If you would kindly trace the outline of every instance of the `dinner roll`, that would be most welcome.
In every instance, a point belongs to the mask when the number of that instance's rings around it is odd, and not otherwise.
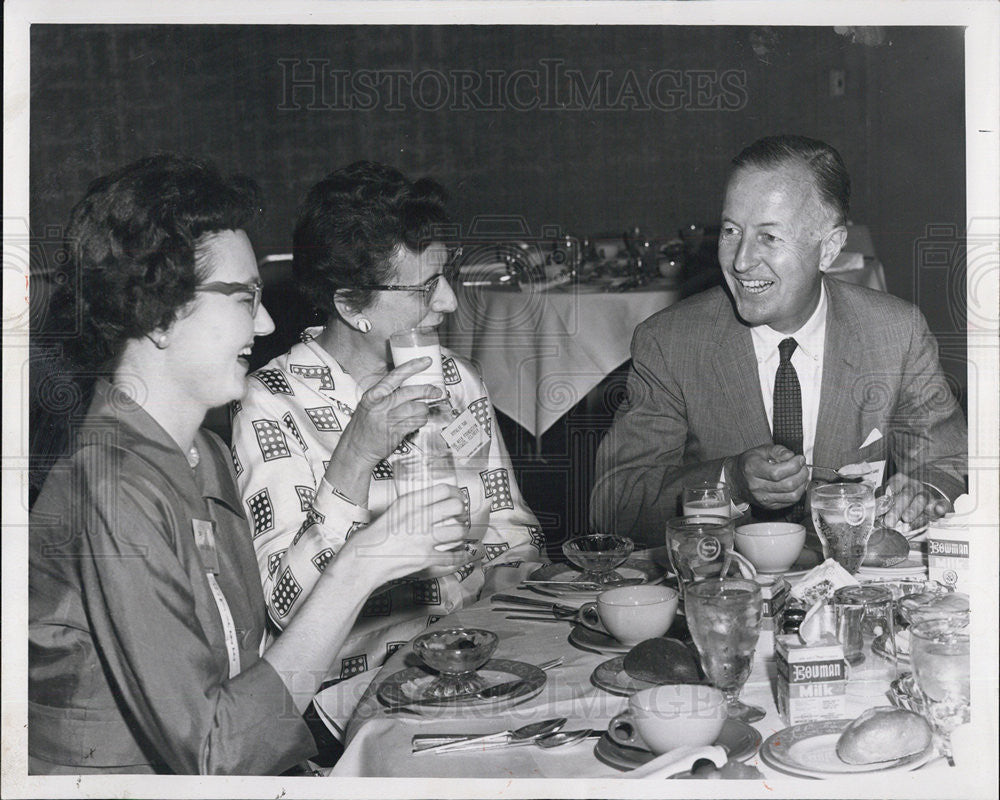
[[[698,663],[691,651],[681,642],[675,639],[659,637],[645,640],[634,646],[623,658],[623,669],[630,677],[656,684],[677,684],[698,683],[700,679]]]
[[[905,561],[909,555],[909,544],[906,538],[897,531],[878,526],[873,531],[869,539],[866,553],[862,566],[879,567],[888,567]]]
[[[923,752],[931,742],[931,731],[923,717],[910,711],[887,706],[869,709],[848,725],[839,738],[836,747],[837,756],[845,763],[857,765],[888,761]]]

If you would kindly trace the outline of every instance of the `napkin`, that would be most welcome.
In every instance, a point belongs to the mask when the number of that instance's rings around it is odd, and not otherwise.
[[[861,584],[831,557],[822,562],[807,573],[793,585],[790,593],[792,597],[812,607],[818,602],[825,602],[831,599],[837,589],[847,586],[857,586]]]

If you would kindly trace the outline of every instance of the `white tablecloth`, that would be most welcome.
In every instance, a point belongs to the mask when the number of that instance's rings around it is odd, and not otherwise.
[[[495,407],[535,436],[540,436],[616,368],[629,359],[632,333],[639,322],[676,301],[681,293],[674,283],[655,282],[642,289],[619,293],[588,291],[587,286],[551,289],[545,292],[474,288],[459,289],[459,308],[449,319],[445,340],[450,348],[478,363]]]
[[[411,755],[411,737],[417,733],[491,732],[557,716],[568,717],[567,729],[606,728],[611,719],[626,708],[627,698],[604,691],[591,683],[590,676],[597,665],[613,656],[579,650],[566,640],[572,626],[568,623],[507,620],[505,613],[492,610],[488,600],[444,618],[436,625],[486,627],[496,632],[502,641],[493,657],[519,660],[536,664],[560,654],[565,663],[548,671],[547,683],[539,695],[515,707],[490,714],[469,712],[460,717],[425,718],[406,713],[386,716],[371,689],[357,709],[348,728],[346,751],[330,774],[334,777],[485,778],[508,780],[514,778],[555,778],[620,779],[625,774],[599,761],[594,754],[594,740],[555,750],[526,747],[489,752]],[[853,718],[867,708],[889,704],[885,694],[889,677],[889,663],[868,651],[866,661],[852,672],[848,690],[847,717]],[[754,725],[764,739],[786,727],[778,715],[773,696],[774,660],[759,657],[741,698],[766,710],[767,717]],[[938,760],[915,772],[893,773],[891,787],[902,796],[924,794],[929,781],[952,780],[952,787],[969,779],[968,772],[961,774]],[[783,797],[781,786],[800,796],[813,783],[808,779],[789,776],[767,767],[756,754],[747,761],[762,771],[771,797]],[[890,776],[837,777],[835,783],[851,796],[867,795]],[[419,663],[408,646],[396,652],[372,683],[372,687],[399,669]],[[760,781],[740,784],[759,788]],[[895,791],[874,796],[895,795]],[[525,596],[540,597],[528,591]]]

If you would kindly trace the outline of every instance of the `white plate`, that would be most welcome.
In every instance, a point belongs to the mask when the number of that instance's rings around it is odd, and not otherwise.
[[[790,775],[823,779],[842,775],[897,771],[910,771],[921,767],[937,754],[932,741],[922,752],[891,761],[872,764],[856,765],[844,763],[836,753],[836,744],[842,732],[853,720],[842,719],[794,725],[772,734],[763,744],[760,749],[761,760],[770,767]]]
[[[630,558],[614,571],[626,579],[642,579],[644,583],[658,583],[664,579],[663,571],[655,564],[647,559]],[[575,588],[571,583],[564,585],[532,585],[528,588],[544,595],[592,601],[596,600],[599,590]],[[573,565],[565,564],[548,564],[534,571],[528,576],[528,580],[542,580],[571,581],[580,574],[580,570]]]
[[[885,567],[863,566],[859,568],[857,575],[862,577],[866,576],[877,577],[900,577],[905,576],[909,577],[927,575],[927,567],[922,553],[911,553],[907,560],[893,566]]]
[[[494,711],[518,704],[538,694],[546,682],[546,672],[531,664],[514,660],[492,659],[477,671],[490,686],[522,678],[524,683],[512,692],[495,698],[459,700],[422,705],[420,703],[427,688],[438,676],[421,667],[412,667],[398,671],[387,677],[377,688],[377,697],[384,705],[395,706],[409,702],[414,704],[406,707],[416,713],[426,716],[452,715],[466,709]]]

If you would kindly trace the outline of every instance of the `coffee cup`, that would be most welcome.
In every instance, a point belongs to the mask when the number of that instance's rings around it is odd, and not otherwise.
[[[781,573],[789,570],[798,558],[804,546],[806,535],[805,527],[800,524],[775,521],[749,524],[736,528],[734,537],[736,550],[750,560],[758,571],[768,573]]]
[[[677,591],[667,586],[637,585],[610,589],[598,594],[597,609],[601,622],[611,635],[621,643],[631,645],[647,639],[662,636],[671,626],[678,606],[679,596]]]
[[[676,684],[649,688],[635,693],[629,698],[628,710],[617,716],[609,724],[608,735],[617,745],[647,749],[658,756],[679,747],[695,747],[709,745],[716,741],[728,717],[724,694],[717,688],[699,684]]]

